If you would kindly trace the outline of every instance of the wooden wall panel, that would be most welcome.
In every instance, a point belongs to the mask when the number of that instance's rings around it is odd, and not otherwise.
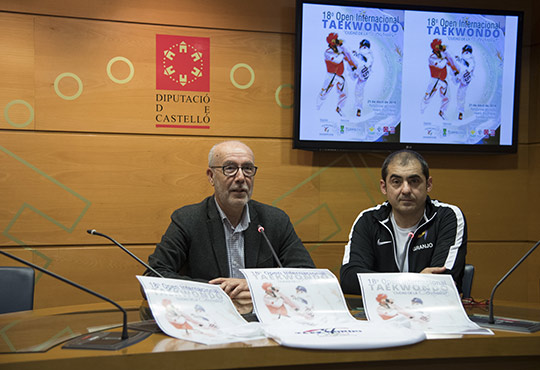
[[[0,177],[0,196],[3,206],[0,210],[0,229],[9,231],[0,236],[1,244],[14,244],[18,240],[30,245],[92,244],[93,239],[84,233],[87,228],[94,228],[112,235],[125,243],[156,243],[168,224],[169,217],[173,210],[183,205],[198,202],[214,192],[206,179],[207,153],[212,146],[222,138],[205,138],[117,135],[100,135],[3,132],[1,137],[10,155],[0,152],[0,167],[6,176]],[[312,161],[305,159],[312,154],[304,153],[296,158],[290,150],[290,141],[253,139],[244,141],[254,148],[257,163],[261,168],[255,180],[254,198],[269,203],[316,171]],[[303,209],[313,209],[318,203],[318,194],[312,193],[302,205]],[[305,234],[306,239],[317,239]]]
[[[144,268],[124,252],[115,246],[108,244],[104,246],[95,246],[89,245],[82,247],[65,246],[60,248],[54,247],[30,248],[15,247],[3,248],[8,252],[30,261],[70,280],[80,284],[96,292],[116,301],[127,300],[136,300],[141,298],[139,283],[135,276],[144,273]],[[34,302],[34,308],[41,308],[101,302],[100,299],[40,272],[36,271],[36,278]],[[147,260],[147,256],[153,252],[155,246],[129,246],[129,250],[143,260]],[[21,265],[4,256],[0,256],[0,265],[17,266]]]
[[[466,215],[470,240],[525,240],[527,237],[524,231],[522,220],[518,221],[515,215],[525,212],[523,207],[527,204],[527,178],[528,154],[526,146],[520,145],[518,154],[494,156],[479,155],[456,155],[450,162],[447,154],[437,154],[423,153],[430,165],[430,172],[434,182],[433,189],[430,194],[432,198],[458,205]],[[387,153],[344,153],[340,154],[316,153],[321,168],[313,175],[319,178],[320,203],[316,213],[325,218],[320,220],[320,240],[324,240],[338,226],[340,231],[327,240],[346,240],[352,223],[360,211],[386,200],[379,190],[380,168]],[[301,200],[296,199],[296,194],[292,193],[278,203],[284,206],[290,204],[287,208],[299,212],[298,207]],[[512,196],[500,196],[504,189],[512,189]],[[504,228],[492,227],[503,223]],[[307,187],[309,183],[302,186]]]
[[[480,242],[469,244],[467,258],[467,262],[475,265],[475,273],[472,292],[472,296],[477,300],[484,299],[489,299],[492,290],[495,285],[519,260],[534,244],[529,242],[499,243],[485,243]],[[540,302],[540,253],[534,253],[509,277],[505,281],[496,291],[495,300],[499,300]]]
[[[116,20],[135,23],[145,23],[197,27],[209,27],[219,29],[242,29],[273,32],[283,32],[294,33],[295,0],[274,0],[270,2],[263,0],[209,0],[202,1],[182,0],[161,0],[158,4],[151,0],[94,0],[90,2],[83,0],[1,0],[0,5],[1,10],[63,16],[77,18],[90,18],[108,20]]]
[[[0,178],[1,197],[4,206],[0,211],[0,224],[10,231],[0,237],[2,244],[11,244],[20,240],[32,245],[53,245],[91,243],[84,230],[91,228],[110,232],[127,243],[152,243],[159,239],[173,210],[183,205],[198,202],[213,191],[206,179],[205,171],[208,150],[222,138],[205,138],[117,135],[4,132],[2,137],[10,154],[0,152],[1,167],[7,176]],[[360,211],[384,200],[379,190],[379,164],[373,167],[361,159],[369,157],[371,162],[382,162],[383,155],[336,154],[332,160],[319,154],[290,151],[290,141],[254,139],[244,141],[253,147],[260,170],[255,181],[254,198],[277,206],[288,212],[301,238],[307,242],[326,241],[347,241],[351,225]],[[435,182],[433,195],[439,199],[457,204],[462,207],[468,219],[471,240],[523,240],[523,222],[514,215],[521,212],[526,200],[526,172],[518,167],[512,176],[499,176],[498,170],[481,168],[482,162],[477,157],[467,156],[460,159],[464,168],[471,167],[469,171],[433,168]],[[516,190],[512,198],[499,196],[508,189]],[[479,197],[479,187],[488,183]],[[491,227],[503,222],[504,228]]]
[[[323,243],[325,244],[317,243],[306,243],[305,245],[309,252],[317,268],[322,268],[329,269],[339,280],[339,276],[340,268],[342,263],[344,251],[344,247],[345,243]]]
[[[537,120],[540,115],[540,68],[537,67],[540,66],[540,24],[537,20],[533,23],[531,35],[530,65],[535,67],[531,69],[530,81],[530,96],[529,115]],[[540,131],[538,123],[533,125],[530,125],[529,134],[529,142],[534,143],[540,143]],[[536,15],[540,14],[540,6],[537,2],[533,2],[534,14]]]
[[[35,119],[31,116],[35,114],[34,89],[34,75],[35,71],[34,58],[34,24],[33,17],[0,13],[0,21],[2,32],[0,32],[0,49],[2,53],[0,60],[0,79],[2,88],[0,90],[0,105],[3,113],[0,117],[0,128],[29,130],[35,128]]]
[[[36,109],[39,113],[35,127],[41,130],[138,133],[189,135],[292,137],[292,110],[278,106],[275,94],[280,85],[293,84],[293,36],[261,33],[146,26],[142,25],[45,17],[34,17],[36,26]],[[204,56],[212,67],[205,74],[210,73],[210,92],[187,92],[156,89],[156,34],[210,38],[210,53]],[[172,123],[172,116],[193,116],[194,126],[208,126],[203,117],[209,116],[209,129],[175,128],[155,127],[159,123]],[[236,88],[231,81],[231,71],[239,64],[246,64],[253,70],[251,75],[245,67],[237,69],[233,80],[242,86],[254,82],[248,89]],[[178,99],[196,98],[197,103],[163,102],[160,95],[174,95]],[[289,107],[292,103],[291,88],[284,88],[280,98],[281,104]],[[127,79],[131,70],[127,63],[132,63],[133,78],[125,84],[114,83],[112,78]],[[54,83],[62,73],[74,73],[80,81],[70,77],[61,78],[55,91]],[[108,75],[107,67],[112,59],[119,56],[128,60],[114,62]],[[57,91],[70,98],[80,91],[81,95],[72,101],[60,97]],[[161,104],[164,110],[157,112],[156,104]]]
[[[527,183],[528,187],[527,191],[528,197],[528,202],[527,204],[529,212],[527,216],[527,227],[529,240],[540,240],[540,197],[539,193],[540,185],[540,143],[535,143],[528,146],[530,159],[529,164],[529,175]]]
[[[528,151],[526,145],[519,145],[517,155],[458,155],[451,157],[443,155],[426,155],[426,159],[430,165],[434,183],[431,196],[445,202],[456,204],[463,210],[468,222],[469,240],[484,241],[526,240],[523,223],[519,216],[527,211],[527,202]]]

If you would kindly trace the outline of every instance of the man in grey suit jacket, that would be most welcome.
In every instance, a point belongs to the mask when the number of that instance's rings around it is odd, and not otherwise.
[[[185,206],[172,213],[170,224],[153,254],[149,256],[149,265],[165,277],[195,280],[217,284],[239,305],[250,304],[251,298],[247,283],[240,272],[240,268],[269,268],[278,266],[268,245],[257,229],[259,224],[264,226],[269,239],[284,267],[315,267],[309,254],[296,234],[288,216],[277,208],[251,200],[254,180],[257,168],[254,164],[254,155],[249,147],[239,141],[227,141],[214,146],[209,153],[209,165],[206,172],[209,182],[214,188],[214,195],[204,199],[201,203]],[[153,275],[147,270],[146,275]]]

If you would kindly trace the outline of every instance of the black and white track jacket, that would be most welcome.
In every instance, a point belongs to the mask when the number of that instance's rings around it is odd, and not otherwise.
[[[408,252],[408,272],[420,272],[427,267],[446,267],[446,273],[451,274],[460,292],[464,268],[467,242],[467,230],[465,217],[460,209],[456,206],[440,202],[427,197],[425,214],[414,234],[409,240]],[[396,250],[394,233],[390,217],[392,207],[388,202],[384,203],[361,212],[353,224],[345,250],[343,261],[340,272],[340,282],[344,293],[353,294],[361,294],[357,273],[386,272],[400,272],[396,258]]]

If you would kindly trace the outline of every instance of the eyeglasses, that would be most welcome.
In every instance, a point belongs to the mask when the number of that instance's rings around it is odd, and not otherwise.
[[[221,166],[212,166],[209,168],[221,168],[224,175],[228,177],[231,177],[236,175],[239,169],[242,169],[243,175],[247,177],[252,177],[256,174],[257,170],[258,167],[251,165],[243,166],[239,167],[234,165],[225,165]]]

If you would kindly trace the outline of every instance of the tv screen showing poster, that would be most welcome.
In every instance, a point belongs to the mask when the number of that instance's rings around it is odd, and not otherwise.
[[[390,150],[403,148],[451,151],[515,152],[517,143],[518,87],[522,14],[518,12],[504,12],[489,10],[457,10],[346,2],[297,0],[297,19],[295,113],[295,148],[312,150]]]

